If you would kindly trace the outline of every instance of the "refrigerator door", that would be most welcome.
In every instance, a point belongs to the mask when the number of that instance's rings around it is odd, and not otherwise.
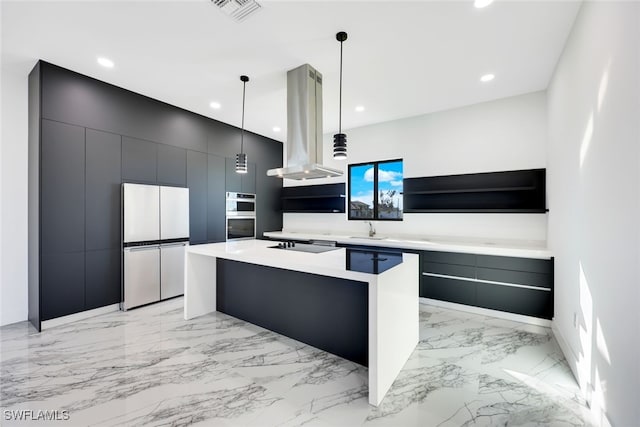
[[[168,239],[189,238],[189,189],[185,188],[161,186],[160,189],[160,239],[164,240]]]
[[[159,186],[124,183],[123,186],[123,206],[124,212],[123,243],[150,241],[156,241],[160,239],[159,226],[160,220],[159,211],[160,199]]]
[[[160,300],[160,250],[158,246],[142,246],[140,247],[133,247],[124,249],[124,301],[123,306],[124,310],[150,303],[155,302]]]
[[[168,244],[160,246],[161,259],[160,263],[161,267],[161,285],[160,296],[162,300],[184,294],[184,275],[185,257],[186,243],[178,243],[176,244]]]

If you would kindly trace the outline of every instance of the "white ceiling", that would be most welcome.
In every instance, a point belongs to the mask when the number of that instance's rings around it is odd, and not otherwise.
[[[247,85],[246,129],[283,141],[286,137],[286,71],[307,62],[324,74],[324,131],[334,133],[338,125],[339,44],[334,37],[341,30],[349,32],[344,51],[343,129],[462,106],[545,89],[581,3],[577,2],[531,2],[497,1],[485,9],[476,9],[470,1],[261,1],[262,10],[241,24],[232,21],[208,0],[119,2],[2,1],[2,53],[4,61],[33,61],[39,58],[157,99],[235,125],[240,125],[242,86],[238,76],[245,73],[252,79]],[[95,62],[100,54],[115,61],[114,69],[104,69]],[[495,73],[495,81],[482,84],[478,78],[485,73]],[[218,101],[223,107],[215,111],[208,106],[211,101]],[[353,108],[360,103],[367,109],[359,114]],[[283,128],[279,134],[272,131],[273,125]]]

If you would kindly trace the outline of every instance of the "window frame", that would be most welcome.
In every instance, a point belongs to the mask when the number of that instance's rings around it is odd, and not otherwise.
[[[379,188],[378,187],[378,177],[379,165],[387,163],[402,162],[403,176],[403,182],[404,180],[404,161],[402,158],[364,162],[361,163],[347,164],[347,220],[352,221],[403,221],[404,217],[404,209],[402,212],[402,218],[379,218],[378,205]],[[374,195],[373,206],[373,218],[369,218],[351,217],[351,167],[365,166],[366,165],[372,165],[374,169],[373,194]],[[404,198],[404,182],[403,185],[403,190],[401,194]]]

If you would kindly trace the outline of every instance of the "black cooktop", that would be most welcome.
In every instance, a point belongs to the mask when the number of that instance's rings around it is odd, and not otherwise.
[[[284,242],[277,245],[268,247],[271,248],[292,251],[304,252],[313,253],[321,253],[335,250],[340,249],[339,247],[318,245],[301,243],[288,242]]]
[[[346,248],[346,253],[345,268],[350,271],[355,271],[373,274],[379,274],[401,263],[402,263],[402,253],[398,252],[389,252],[378,250],[356,249]],[[268,246],[271,248],[290,251],[294,251],[312,253],[321,253],[341,249],[340,247],[314,244],[289,242],[281,242],[274,246]]]

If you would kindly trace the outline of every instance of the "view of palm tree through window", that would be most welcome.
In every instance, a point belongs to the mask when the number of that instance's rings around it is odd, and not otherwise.
[[[403,205],[403,160],[388,161],[353,165],[349,165],[349,219],[390,220],[401,220]]]

